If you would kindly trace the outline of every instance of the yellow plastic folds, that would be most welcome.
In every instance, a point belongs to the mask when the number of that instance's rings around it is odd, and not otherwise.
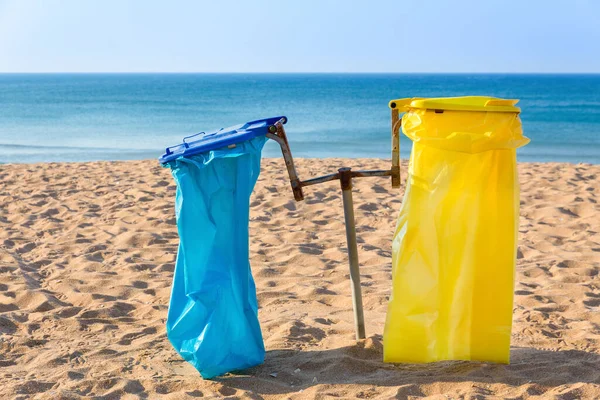
[[[392,266],[393,288],[389,303],[384,334],[384,361],[417,363],[444,360],[472,360],[508,363],[509,358],[519,211],[519,191],[516,163],[516,149],[530,142],[523,134],[516,101],[483,97],[465,97],[442,99],[411,99],[390,101],[391,107],[405,113],[402,118],[403,133],[413,141],[406,191],[393,240]]]

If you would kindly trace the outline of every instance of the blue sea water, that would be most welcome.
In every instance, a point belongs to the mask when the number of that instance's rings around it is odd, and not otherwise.
[[[519,160],[600,163],[600,75],[434,74],[0,74],[0,163],[146,159],[159,157],[166,147],[180,143],[183,136],[233,125],[255,119],[285,114],[290,119],[286,127],[294,157],[390,157],[390,112],[387,106],[389,100],[404,97],[432,97],[482,95],[521,99],[522,119],[525,133],[533,141],[518,151]],[[263,154],[272,157],[280,156],[278,145],[269,142]],[[401,155],[408,158],[411,142],[402,136]]]

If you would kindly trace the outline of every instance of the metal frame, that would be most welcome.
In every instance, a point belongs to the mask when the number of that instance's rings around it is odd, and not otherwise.
[[[280,145],[285,162],[295,200],[301,202],[304,198],[303,188],[309,186],[340,179],[342,194],[348,251],[353,304],[355,322],[356,340],[365,339],[365,330],[357,246],[355,220],[354,216],[352,192],[352,178],[375,177],[384,177],[391,176],[392,188],[399,188],[401,179],[400,173],[399,144],[399,130],[401,121],[397,110],[392,110],[392,167],[388,170],[353,171],[348,167],[341,168],[335,173],[302,181],[298,176],[283,124],[288,121],[284,118],[269,127],[267,137],[275,141]]]

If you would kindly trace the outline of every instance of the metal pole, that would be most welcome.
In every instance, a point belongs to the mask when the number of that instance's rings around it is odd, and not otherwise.
[[[400,125],[400,121],[398,112],[395,108],[391,110],[392,149],[392,188],[400,188],[400,158],[399,156],[400,152],[399,131]]]
[[[337,171],[339,171],[342,193],[347,241],[351,283],[356,335],[356,339],[360,340],[365,338],[365,329],[359,269],[357,245],[352,193],[352,175],[351,168],[342,168]]]
[[[279,144],[286,164],[295,200],[300,201],[304,199],[302,188],[308,186],[340,179],[342,191],[348,251],[351,283],[356,335],[357,341],[366,338],[360,280],[360,276],[352,193],[352,177],[358,178],[376,176],[392,176],[392,187],[400,187],[399,142],[399,133],[400,121],[397,110],[392,110],[392,168],[388,170],[351,171],[351,168],[340,168],[337,174],[332,174],[303,181],[298,177],[283,124],[285,120],[281,120],[269,128],[269,132],[266,136]]]

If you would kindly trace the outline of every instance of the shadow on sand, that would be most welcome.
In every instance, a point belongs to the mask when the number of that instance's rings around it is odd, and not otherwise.
[[[430,384],[437,382],[472,382],[484,384],[504,384],[512,387],[528,384],[554,387],[566,384],[581,383],[600,383],[600,354],[590,353],[576,350],[554,351],[515,347],[511,348],[511,365],[504,365],[462,361],[450,361],[427,364],[386,364],[382,362],[382,347],[381,336],[377,335],[355,346],[326,350],[273,350],[267,352],[264,364],[242,372],[221,377],[217,380],[232,388],[252,391],[256,395],[290,394],[317,384],[358,384],[388,387],[394,386]],[[406,397],[399,392],[399,398]],[[416,396],[420,393],[409,393]]]

